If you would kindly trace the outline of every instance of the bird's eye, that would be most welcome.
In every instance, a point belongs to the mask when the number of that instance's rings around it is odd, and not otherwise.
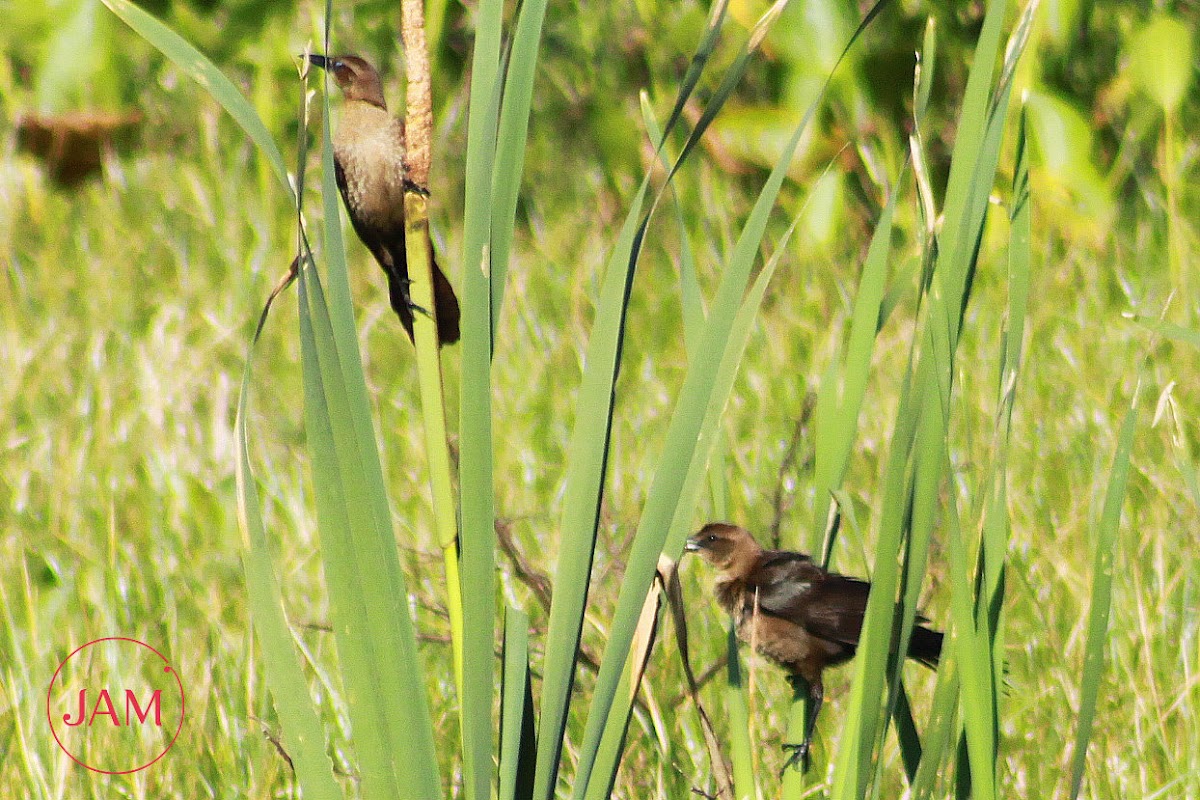
[[[718,537],[714,534],[707,535],[706,541],[709,543],[714,543],[718,541]]]

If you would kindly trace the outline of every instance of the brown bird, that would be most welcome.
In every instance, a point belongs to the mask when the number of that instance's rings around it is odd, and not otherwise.
[[[351,55],[333,57],[311,54],[309,62],[330,72],[345,96],[340,121],[333,140],[336,181],[356,233],[379,263],[388,279],[390,302],[411,340],[413,336],[413,311],[428,313],[412,302],[405,246],[404,192],[407,184],[405,133],[404,122],[388,113],[379,73],[364,59]],[[446,346],[459,340],[460,305],[451,284],[435,262],[432,269],[439,343]]]
[[[823,669],[851,660],[858,646],[871,584],[824,570],[807,555],[797,552],[764,550],[744,528],[726,523],[710,523],[686,541],[686,550],[699,553],[720,572],[715,588],[719,604],[733,617],[740,640],[755,643],[757,651],[789,671],[789,682],[801,677],[807,684],[812,707],[801,745],[785,744],[784,749],[793,751],[784,768],[800,762],[807,769],[810,744],[823,697]],[[907,656],[936,669],[944,634],[918,624],[913,630]]]

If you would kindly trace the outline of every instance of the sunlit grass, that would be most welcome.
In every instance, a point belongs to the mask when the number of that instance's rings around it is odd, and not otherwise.
[[[267,796],[290,785],[289,770],[259,730],[273,725],[246,616],[233,498],[233,412],[244,349],[262,300],[289,260],[293,224],[286,203],[265,199],[238,136],[203,95],[181,88],[175,113],[195,113],[215,132],[175,154],[150,150],[109,170],[110,181],[70,195],[50,188],[24,160],[4,164],[2,207],[8,276],[0,290],[0,417],[10,421],[3,451],[0,584],[7,632],[0,645],[0,794],[109,797],[114,784],[137,796]],[[1160,344],[1120,312],[1157,313],[1168,276],[1142,267],[1149,223],[1132,222],[1107,251],[1070,243],[1070,232],[1035,214],[1033,285],[1028,352],[1018,396],[1010,458],[1012,541],[1001,785],[1028,797],[1065,793],[1091,575],[1090,524],[1097,518],[1116,434],[1142,359],[1148,356],[1146,403],[1173,380],[1185,439],[1194,442],[1197,354],[1181,345]],[[1195,472],[1166,421],[1154,428],[1144,412],[1118,555],[1109,662],[1086,781],[1095,797],[1195,794],[1200,732],[1195,563],[1189,549],[1198,514],[1176,461]],[[625,203],[600,169],[547,197],[529,193],[493,370],[497,507],[531,563],[548,572],[555,559],[564,460],[583,348],[609,244]],[[853,229],[823,253],[794,240],[770,291],[726,415],[730,516],[765,533],[776,483],[787,480],[784,541],[801,542],[814,526],[810,467],[778,474],[796,422],[847,324],[867,235]],[[195,702],[177,752],[144,777],[101,779],[66,765],[39,721],[45,684],[62,654],[85,640],[115,632],[172,644]],[[674,252],[654,246],[639,266],[618,393],[612,458],[584,645],[598,655],[606,634],[625,551],[648,490],[686,361],[681,329]],[[438,551],[433,537],[411,349],[385,304],[381,281],[365,250],[350,245],[351,268],[368,379],[379,417],[385,474],[422,644],[437,730],[457,737]],[[256,467],[290,617],[320,665],[332,663],[329,611],[318,580],[294,326],[295,294],[287,294],[262,340],[251,408]],[[650,715],[637,712],[617,790],[623,797],[652,797],[660,780],[671,797],[702,784],[708,768],[672,646],[664,639],[648,670],[647,703],[681,739],[664,760]],[[847,485],[864,528],[875,501],[911,330],[912,290],[882,331]],[[707,297],[747,204],[742,183],[704,163],[680,178]],[[964,370],[955,397],[951,487],[974,497],[995,416],[995,380],[982,370]],[[789,692],[776,670],[752,658],[764,785],[772,792]],[[1002,279],[984,272],[977,281],[958,362],[992,363],[1004,304]],[[708,577],[684,562],[684,596],[694,603],[692,646],[698,670],[720,657],[724,619],[704,594]],[[340,772],[355,768],[345,749],[345,710],[336,677],[314,681]],[[449,216],[453,179],[435,176],[435,219],[456,283],[460,232]],[[833,673],[817,749],[828,755],[851,670]],[[539,651],[546,615],[501,556],[503,594],[529,610]],[[897,264],[915,257],[913,209],[901,209]],[[935,570],[925,606],[935,620],[947,620],[948,590]],[[836,564],[849,573],[865,571],[854,531],[847,531]],[[995,214],[983,262],[1002,263],[1003,214]],[[454,748],[445,748],[441,774],[455,776]],[[664,216],[657,241],[672,242],[672,223]],[[918,709],[928,696],[923,675],[915,682]],[[779,224],[804,194],[793,188]],[[720,705],[715,683],[703,695]]]

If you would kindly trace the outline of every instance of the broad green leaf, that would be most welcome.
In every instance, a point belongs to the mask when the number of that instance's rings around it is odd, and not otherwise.
[[[1166,111],[1177,112],[1194,77],[1196,69],[1193,47],[1194,23],[1192,29],[1171,15],[1159,14],[1134,34],[1128,45],[1129,73],[1136,87],[1145,93]]]

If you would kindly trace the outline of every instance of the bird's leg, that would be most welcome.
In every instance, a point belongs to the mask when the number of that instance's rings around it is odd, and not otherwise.
[[[396,269],[391,263],[391,254],[387,253],[388,261],[384,267],[388,282],[389,295],[393,309],[404,318],[406,310],[410,319],[415,312],[430,316],[430,312],[413,301],[410,290],[412,282],[407,273],[407,268],[402,261],[402,269]],[[385,262],[380,258],[380,264]]]
[[[423,314],[428,317],[432,316],[428,310],[413,301],[409,288],[413,282],[410,278],[398,279],[402,300],[407,308],[412,312]]]
[[[815,680],[807,681],[800,675],[791,675],[788,679],[798,695],[802,684],[807,683],[810,707],[805,724],[804,740],[799,744],[789,743],[782,744],[782,749],[792,752],[780,771],[780,778],[790,767],[797,767],[803,772],[807,772],[810,767],[810,748],[817,718],[823,702],[823,684],[819,676]]]

